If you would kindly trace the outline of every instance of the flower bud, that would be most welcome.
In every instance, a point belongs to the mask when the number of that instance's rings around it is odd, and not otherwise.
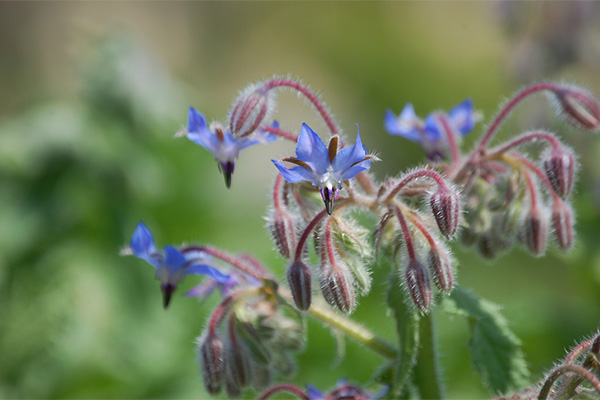
[[[335,265],[323,268],[320,279],[320,285],[322,293],[326,301],[332,306],[337,308],[344,313],[350,313],[354,308],[356,304],[355,299],[355,293],[353,288],[351,275],[347,268],[336,263]]]
[[[310,268],[300,260],[295,260],[288,269],[287,274],[288,283],[295,303],[297,308],[301,310],[309,310],[311,303],[311,273]]]
[[[547,239],[547,224],[546,220],[538,208],[533,208],[525,218],[522,228],[522,240],[530,251],[537,255],[541,255],[545,250]]]
[[[280,254],[286,258],[290,258],[291,255],[296,246],[296,235],[294,221],[292,215],[285,209],[281,207],[275,207],[270,218],[269,224],[268,226],[274,241]]]
[[[438,245],[431,248],[428,255],[428,265],[433,277],[433,280],[437,288],[442,292],[447,294],[450,293],[453,287],[453,274],[449,253],[446,249]]]
[[[230,114],[230,130],[234,137],[238,138],[247,136],[254,132],[267,117],[273,106],[273,99],[268,88],[260,84],[258,85],[251,85],[241,92],[234,104],[234,108]]]
[[[217,335],[209,333],[204,341],[200,346],[199,351],[199,360],[201,364],[203,378],[205,387],[208,393],[214,395],[218,394],[221,390],[224,376],[224,343]]]
[[[448,238],[452,237],[456,233],[460,211],[460,200],[457,193],[445,187],[441,187],[430,197],[430,205],[438,226],[441,233]]]
[[[542,163],[547,177],[552,187],[560,197],[565,198],[569,195],[572,189],[574,180],[576,161],[575,163],[575,158],[571,152],[569,152],[561,149],[553,151],[549,158],[548,158]]]
[[[567,203],[560,201],[556,201],[553,206],[551,219],[554,235],[558,245],[563,250],[568,250],[572,248],[574,239],[573,218],[573,213],[571,208]]]
[[[554,91],[558,104],[559,109],[568,121],[575,126],[581,129],[595,131],[600,127],[600,104],[591,94],[581,88],[574,86],[563,86]]]
[[[230,381],[234,383],[239,387],[242,388],[248,385],[251,377],[248,354],[244,346],[239,341],[236,331],[236,324],[232,321],[229,326],[231,338],[228,342],[225,354],[225,368],[226,382]]]
[[[405,273],[405,282],[415,306],[422,312],[427,312],[433,301],[433,296],[431,288],[429,276],[426,268],[416,259],[412,259],[406,268]]]

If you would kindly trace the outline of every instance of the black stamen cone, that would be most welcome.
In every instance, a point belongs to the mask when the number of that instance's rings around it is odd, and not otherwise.
[[[226,161],[228,162],[223,162],[218,164],[219,169],[223,174],[225,179],[225,183],[227,188],[230,188],[231,184],[232,175],[234,171],[234,163],[231,161]]]
[[[161,290],[163,294],[163,305],[164,309],[167,309],[169,305],[171,297],[176,288],[176,286],[172,284],[168,283],[170,284],[165,284],[161,285]]]
[[[323,198],[325,205],[327,213],[330,215],[332,214],[333,206],[333,200],[335,200],[331,197],[330,196],[330,190],[326,189],[324,190],[323,191]]]

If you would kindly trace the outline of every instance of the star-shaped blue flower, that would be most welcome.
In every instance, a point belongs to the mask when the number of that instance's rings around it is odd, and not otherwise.
[[[414,142],[419,143],[431,159],[439,158],[443,156],[443,151],[447,145],[439,120],[439,113],[432,113],[428,115],[424,122],[417,116],[411,103],[407,103],[397,118],[391,110],[387,110],[385,114],[385,127],[389,134],[403,137]],[[446,116],[448,122],[453,131],[462,136],[470,133],[478,119],[471,99],[467,99],[462,102],[451,109]]]
[[[305,180],[310,182],[320,189],[328,214],[332,212],[333,202],[337,197],[343,182],[352,179],[360,173],[370,168],[371,161],[378,158],[368,154],[361,141],[358,131],[356,141],[353,146],[338,150],[338,137],[333,135],[327,147],[323,142],[318,134],[307,125],[303,123],[296,147],[296,157],[287,157],[278,161],[272,160],[284,178],[289,182],[293,183]],[[298,166],[289,169],[285,166],[284,161]]]
[[[220,283],[228,282],[229,276],[222,273],[217,269],[206,264],[205,257],[197,252],[184,255],[176,248],[172,246],[165,246],[163,252],[159,252],[154,243],[153,235],[142,221],[137,226],[133,234],[130,242],[129,249],[135,256],[146,261],[156,269],[156,279],[161,281],[161,290],[163,294],[163,304],[166,309],[169,304],[171,296],[175,290],[178,283],[187,275],[205,275]]]
[[[275,141],[276,135],[261,131],[252,136],[236,137],[229,132],[225,132],[223,128],[220,124],[213,124],[212,130],[207,126],[205,117],[194,108],[190,106],[188,114],[187,128],[186,135],[188,139],[213,153],[214,157],[218,164],[219,170],[224,174],[226,186],[229,188],[231,184],[231,177],[234,171],[235,161],[238,157],[240,151],[255,144]],[[272,126],[278,128],[278,124],[275,120]]]

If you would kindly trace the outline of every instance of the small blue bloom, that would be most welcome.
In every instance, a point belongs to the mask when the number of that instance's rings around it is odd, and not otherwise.
[[[378,158],[368,154],[361,141],[358,131],[356,141],[353,146],[344,148],[338,151],[338,137],[333,135],[327,147],[317,133],[307,125],[303,123],[296,147],[296,157],[287,157],[278,161],[272,160],[286,181],[293,183],[307,180],[320,189],[328,214],[332,212],[333,202],[337,197],[343,182],[352,179],[360,173],[370,168],[371,161]],[[283,163],[287,162],[298,166],[288,169]]]
[[[229,188],[231,184],[231,177],[234,171],[234,162],[238,157],[240,151],[255,144],[275,141],[276,135],[260,131],[253,139],[251,136],[235,137],[229,132],[225,132],[223,128],[220,124],[213,124],[210,130],[206,123],[205,117],[191,106],[188,113],[188,119],[186,135],[188,139],[197,144],[212,152],[218,164],[219,170],[224,174],[226,185]],[[278,123],[275,121],[272,127],[279,127]]]
[[[156,279],[161,281],[161,290],[163,294],[163,303],[165,308],[167,308],[172,294],[175,290],[178,283],[187,275],[205,275],[220,283],[228,282],[229,276],[222,273],[218,270],[206,264],[205,257],[197,253],[184,255],[176,248],[172,246],[165,246],[162,253],[157,250],[154,242],[153,235],[142,221],[137,226],[132,236],[129,247],[133,255],[146,261],[156,268]]]
[[[439,112],[429,114],[424,121],[418,118],[415,113],[412,104],[407,103],[397,118],[391,110],[387,110],[385,114],[385,127],[389,134],[403,137],[414,142],[419,143],[431,159],[435,159],[443,156],[447,144],[439,120]],[[451,109],[446,116],[448,122],[453,131],[460,136],[464,136],[470,133],[478,119],[471,99],[467,99],[462,102]]]
[[[311,400],[330,400],[353,399],[376,400],[382,398],[387,392],[387,387],[385,387],[377,394],[373,395],[367,392],[359,386],[347,383],[345,379],[343,379],[338,381],[336,389],[327,394],[325,394],[314,387],[307,385],[306,396]]]

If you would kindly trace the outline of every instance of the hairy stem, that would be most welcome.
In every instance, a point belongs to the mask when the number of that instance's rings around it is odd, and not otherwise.
[[[432,315],[429,313],[421,316],[419,321],[420,339],[420,345],[417,357],[417,362],[415,366],[415,381],[422,399],[439,399],[443,398],[443,394],[437,362],[436,348],[434,338]]]

